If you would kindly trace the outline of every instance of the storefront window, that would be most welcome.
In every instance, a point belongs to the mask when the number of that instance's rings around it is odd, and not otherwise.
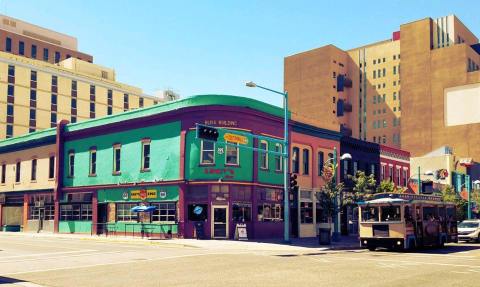
[[[321,206],[320,202],[317,202],[316,207],[316,223],[326,223],[328,222],[328,218]]]
[[[92,219],[92,209],[91,204],[67,204],[65,205],[61,205],[60,208],[60,220],[65,221],[91,221]]]
[[[152,214],[152,221],[168,222],[166,221],[172,222],[176,221],[176,204],[172,202],[168,203],[151,203],[151,206],[156,206],[157,208]]]
[[[117,221],[137,221],[137,217],[138,218],[136,213],[131,211],[132,208],[138,205],[137,203],[117,203],[116,206],[116,215]]]
[[[301,217],[301,223],[306,224],[307,224],[313,223],[313,203],[311,202],[302,202],[300,207]]]
[[[258,221],[282,221],[282,208],[281,204],[268,203],[264,203],[264,204],[258,206],[258,211],[257,215],[258,217]]]
[[[39,220],[43,209],[43,220],[54,220],[54,206],[52,205],[45,205],[44,207],[40,207],[30,206],[29,209],[29,220]]]
[[[191,221],[203,221],[207,220],[208,216],[208,205],[206,204],[191,204],[189,205],[188,206],[188,220]]]
[[[234,222],[250,222],[251,220],[251,204],[243,203],[233,203],[233,207],[232,218]]]
[[[381,220],[384,221],[400,221],[401,219],[400,206],[382,206],[381,209],[382,213],[381,216]]]
[[[378,207],[362,207],[362,221],[367,222],[372,222],[379,221],[379,212]]]

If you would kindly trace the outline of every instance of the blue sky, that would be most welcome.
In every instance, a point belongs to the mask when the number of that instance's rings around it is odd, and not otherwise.
[[[106,0],[102,1],[88,0],[77,1],[29,0],[0,0],[0,13],[4,14],[77,37],[80,50],[93,55],[96,63],[116,69],[117,80],[143,88],[147,94],[159,89],[171,88],[185,97],[197,94],[214,93],[252,97],[281,106],[281,100],[277,95],[244,86],[245,81],[253,80],[271,88],[281,90],[283,86],[283,60],[286,56],[332,43],[343,49],[347,49],[389,38],[392,32],[399,29],[400,24],[427,17],[436,17],[455,14],[479,37],[480,29],[478,13],[480,1],[392,1],[275,1],[271,0],[257,1],[140,1]]]

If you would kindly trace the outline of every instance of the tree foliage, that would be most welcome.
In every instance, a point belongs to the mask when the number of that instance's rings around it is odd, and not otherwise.
[[[325,181],[325,185],[321,188],[320,192],[316,193],[317,199],[322,209],[323,214],[322,215],[328,219],[332,219],[335,211],[335,197],[340,200],[342,192],[344,188],[344,183],[339,183],[337,184],[334,180],[333,176],[335,168],[333,165],[325,165],[323,171],[322,176]],[[339,206],[339,202],[337,202],[337,206]]]
[[[364,201],[372,199],[373,196],[376,192],[376,180],[373,174],[367,176],[364,171],[359,171],[353,176],[348,176],[352,181],[354,185],[352,191],[344,193],[343,202],[344,205],[350,205],[355,204],[360,201]]]
[[[456,206],[456,219],[457,221],[461,221],[465,219],[466,218],[466,214],[467,206],[468,205],[467,201],[462,198],[459,193],[456,192],[452,186],[448,185],[446,185],[441,191],[441,196],[443,201],[446,202],[454,203]]]

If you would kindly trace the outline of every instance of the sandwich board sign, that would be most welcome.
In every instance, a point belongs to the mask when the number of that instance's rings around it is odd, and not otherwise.
[[[244,241],[248,240],[247,227],[245,223],[238,223],[237,225],[236,223],[235,234],[235,239],[237,240]]]

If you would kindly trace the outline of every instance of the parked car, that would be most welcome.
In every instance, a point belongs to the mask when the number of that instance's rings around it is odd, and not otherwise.
[[[458,239],[462,241],[476,241],[480,243],[480,220],[465,220],[458,224]]]

